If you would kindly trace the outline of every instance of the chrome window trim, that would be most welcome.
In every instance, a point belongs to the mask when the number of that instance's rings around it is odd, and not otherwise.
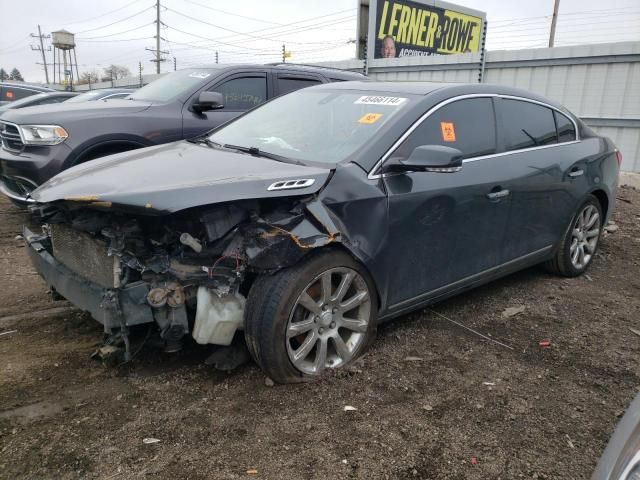
[[[572,141],[533,147],[468,158],[463,160],[463,163],[475,161],[490,158],[509,155],[517,153],[561,146],[565,145],[578,143],[580,140],[577,122],[570,116],[558,108],[544,102],[528,98],[511,95],[486,93],[460,95],[444,100],[430,109],[411,125],[385,153],[369,172],[367,178],[370,179],[377,179],[381,178],[386,174],[375,173],[382,165],[407,138],[414,131],[431,115],[441,108],[456,101],[473,98],[500,98],[512,100],[524,101],[546,107],[558,112],[568,118],[574,124],[576,139]]]

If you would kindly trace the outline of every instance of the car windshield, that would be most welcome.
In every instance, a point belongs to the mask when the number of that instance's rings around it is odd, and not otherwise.
[[[128,98],[132,100],[137,100],[157,102],[167,102],[183,96],[190,93],[196,86],[208,79],[212,79],[217,70],[213,68],[194,68],[176,71],[165,75],[138,90]]]
[[[217,144],[253,148],[276,155],[304,162],[336,163],[345,159],[370,141],[382,127],[415,100],[415,96],[406,94],[374,93],[365,91],[316,89],[312,87],[280,97],[254,110],[212,134],[209,139]]]
[[[66,101],[68,103],[74,103],[87,101],[91,101],[101,97],[105,95],[105,91],[95,90],[96,91],[91,91],[80,94]]]

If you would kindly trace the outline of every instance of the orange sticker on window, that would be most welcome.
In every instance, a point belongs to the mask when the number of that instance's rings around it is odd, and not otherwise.
[[[382,116],[384,114],[378,113],[368,113],[364,115],[358,120],[359,123],[366,124],[372,124],[379,120]]]
[[[441,129],[443,141],[448,142],[456,142],[455,128],[453,122],[440,122]]]
[[[11,91],[6,91],[6,97],[9,98],[13,98],[14,96],[13,92]]]

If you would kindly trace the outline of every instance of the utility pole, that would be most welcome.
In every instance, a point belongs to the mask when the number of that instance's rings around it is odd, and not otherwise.
[[[554,8],[551,25],[549,41],[549,45],[548,43],[549,48],[553,48],[554,46],[556,27],[558,13],[560,0],[555,0],[554,4]]]
[[[173,66],[175,72],[177,69],[177,61],[175,55],[173,58]]]
[[[218,51],[216,51],[215,54],[215,63],[218,64],[219,62],[219,58]]]
[[[139,61],[139,86],[142,87],[143,85],[143,79],[142,74],[143,68],[142,63],[143,62]]]
[[[169,54],[169,52],[160,50],[160,40],[161,42],[160,29],[161,24],[160,15],[160,8],[161,10],[160,0],[156,0],[156,21],[155,19],[156,27],[156,49],[146,48],[144,49],[155,53],[155,58],[150,61],[156,63],[156,73],[160,74],[160,62],[166,61],[166,59],[161,57],[161,54]]]
[[[282,62],[285,63],[286,63],[286,53],[285,44],[283,44],[282,47]]]
[[[31,37],[39,39],[40,45],[35,47],[31,46],[32,50],[40,51],[42,55],[43,63],[44,68],[45,72],[46,83],[49,84],[48,69],[45,55],[45,51],[43,43],[43,38],[50,38],[50,35],[44,36],[41,32],[41,28],[38,24],[38,35],[30,34]],[[49,52],[51,49],[49,46],[48,48]]]
[[[160,72],[160,25],[161,27],[160,20],[160,0],[156,0],[156,12],[157,16],[156,21],[156,73],[159,74]]]

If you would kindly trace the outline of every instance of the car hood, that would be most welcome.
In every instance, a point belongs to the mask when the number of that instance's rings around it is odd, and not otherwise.
[[[30,197],[38,203],[61,201],[77,202],[103,208],[129,207],[135,209],[143,209],[150,214],[168,213],[202,205],[239,200],[312,194],[321,189],[331,173],[331,169],[292,164],[227,150],[223,150],[183,141],[113,155],[76,166],[54,177],[33,192]],[[302,188],[268,190],[277,181],[309,179],[310,185]]]
[[[73,103],[62,103],[28,107],[17,109],[9,109],[1,113],[0,120],[18,124],[59,124],[63,125],[69,121],[85,121],[90,118],[95,117],[116,116],[129,114],[144,110],[150,107],[153,103],[133,100],[114,100],[107,101],[92,101]]]

